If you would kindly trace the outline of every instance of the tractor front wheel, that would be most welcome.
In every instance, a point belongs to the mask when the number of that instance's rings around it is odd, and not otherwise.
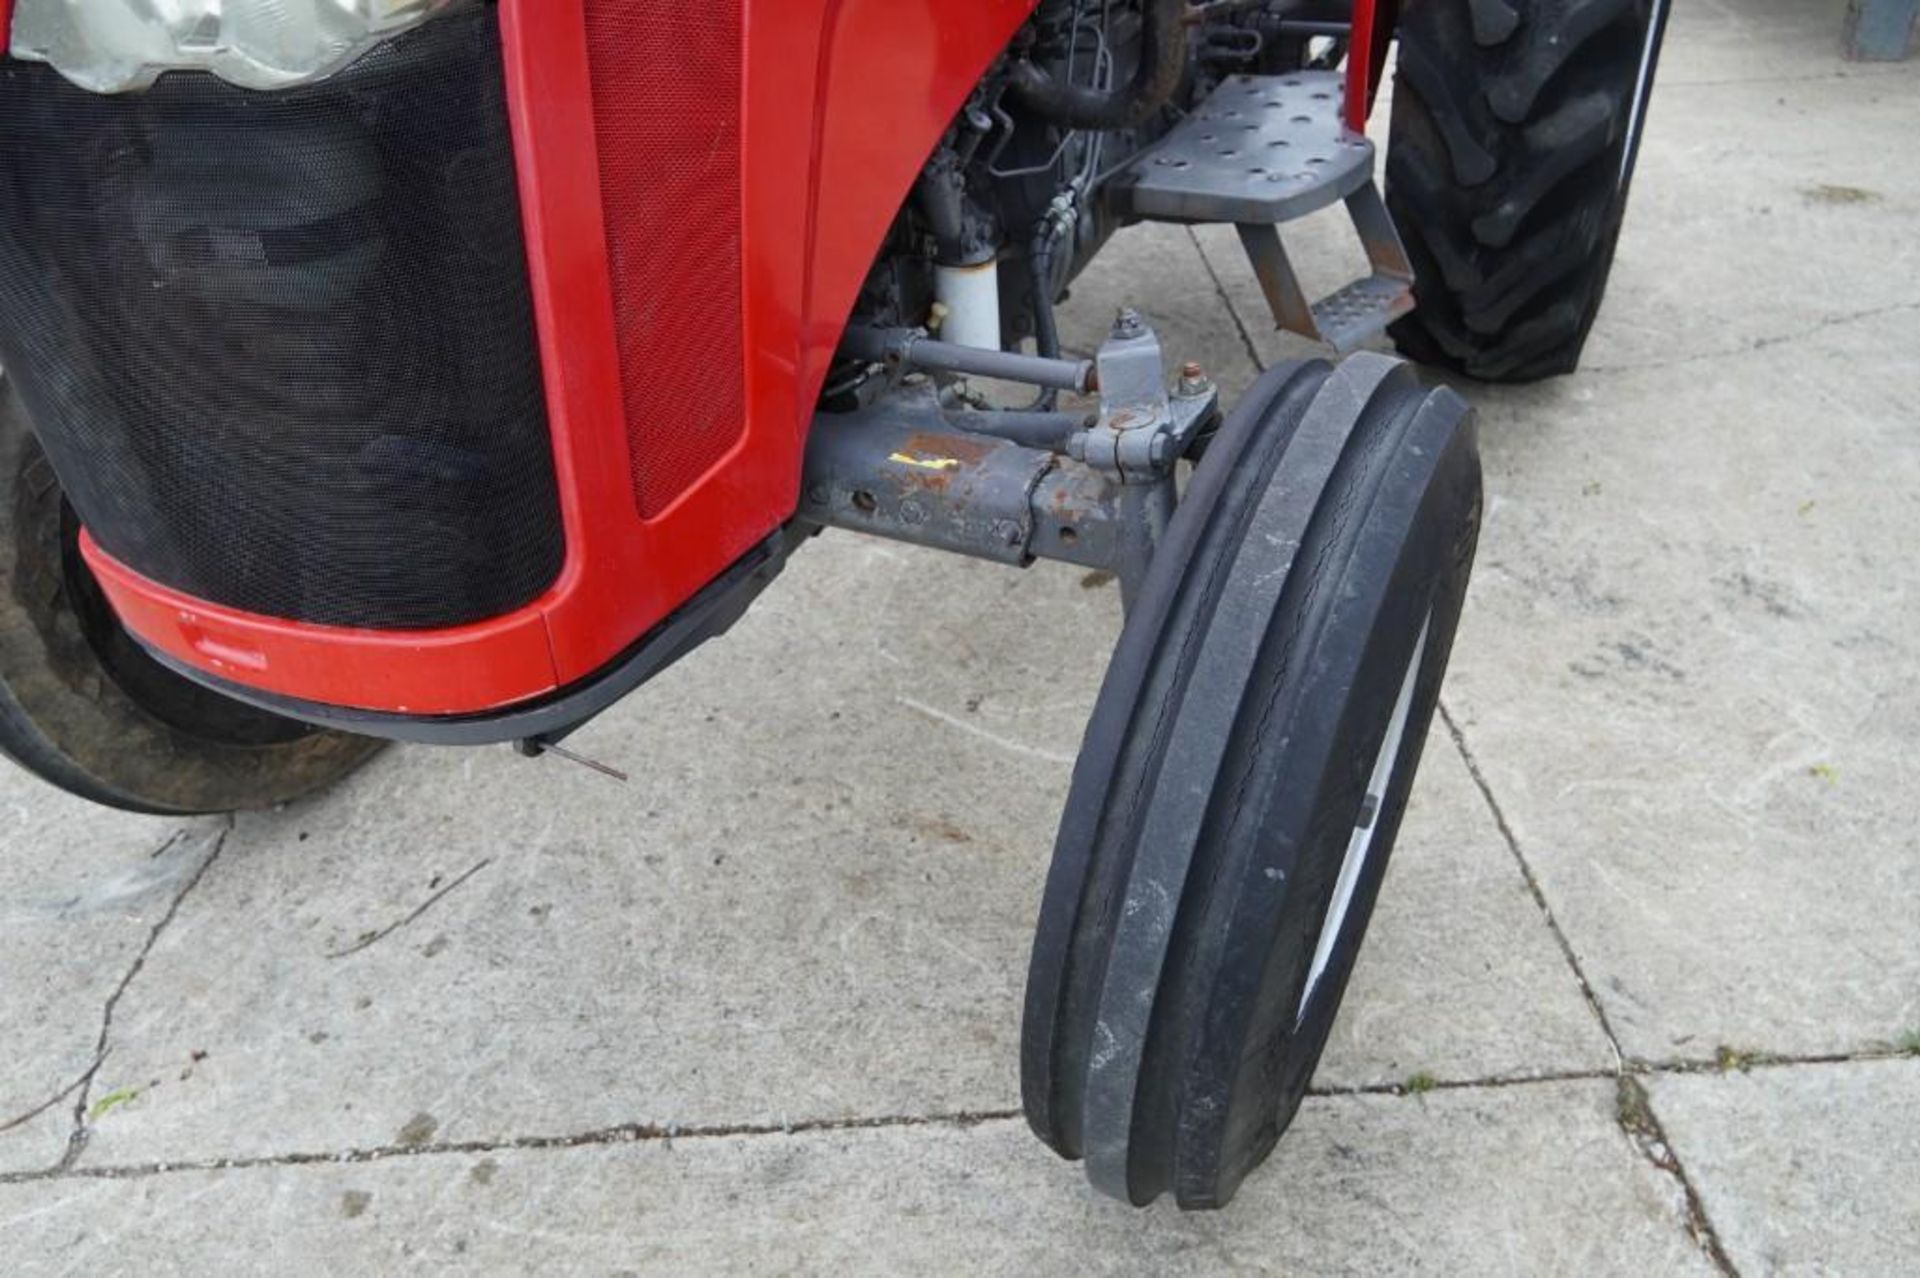
[[[96,803],[151,814],[198,814],[264,807],[321,790],[370,758],[383,744],[376,740],[315,728],[238,703],[171,672],[145,652],[114,616],[78,550],[79,526],[16,393],[0,375],[0,753],[54,785]]]
[[[1447,665],[1479,526],[1481,478],[1469,409],[1451,390],[1422,388],[1408,364],[1365,353],[1332,367],[1320,360],[1271,370],[1240,402],[1197,467],[1130,611],[1083,742],[1049,874],[1030,970],[1022,1045],[1023,1100],[1033,1129],[1062,1156],[1082,1158],[1096,1187],[1137,1204],[1171,1191],[1183,1208],[1222,1207],[1290,1122],[1323,1050],[1382,880]]]

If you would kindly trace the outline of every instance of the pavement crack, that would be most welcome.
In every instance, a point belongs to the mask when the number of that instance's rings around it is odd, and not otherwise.
[[[404,917],[378,930],[364,933],[353,943],[343,948],[326,953],[327,959],[340,959],[365,950],[381,940],[413,923],[444,898],[490,864],[492,857],[482,859],[436,891]]]
[[[161,843],[148,853],[148,859],[157,860],[175,847],[188,836],[190,830],[182,829],[172,833]]]
[[[936,707],[906,696],[895,696],[896,703],[924,717],[955,729],[967,735],[997,747],[1009,753],[1050,763],[1069,767],[1076,761],[1072,755],[1031,745],[991,731]]]
[[[1734,1060],[1720,1055],[1710,1058],[1672,1058],[1658,1062],[1630,1057],[1626,1071],[1638,1074],[1742,1074],[1779,1068],[1837,1064],[1870,1063],[1915,1058],[1915,1052],[1891,1046],[1876,1046],[1855,1051],[1794,1054],[1763,1051],[1741,1052]]]
[[[1533,898],[1613,1053],[1618,1123],[1645,1160],[1675,1181],[1685,1205],[1684,1223],[1689,1236],[1713,1265],[1724,1275],[1738,1276],[1678,1155],[1666,1137],[1637,1073],[1658,1072],[1625,1056],[1617,1034],[1561,924],[1554,913],[1512,827],[1451,709],[1441,700],[1438,713],[1482,797]]]
[[[62,1089],[35,1106],[5,1121],[0,1123],[0,1134],[23,1125],[56,1106],[85,1085],[100,1063],[100,1058],[96,1057],[87,1067]]]
[[[1022,1109],[959,1110],[907,1115],[858,1116],[778,1122],[742,1122],[698,1125],[625,1123],[580,1132],[354,1147],[332,1151],[300,1151],[252,1156],[171,1160],[134,1164],[71,1166],[0,1174],[0,1186],[59,1179],[126,1180],[176,1173],[337,1164],[350,1165],[429,1155],[467,1155],[580,1148],[732,1138],[750,1138],[925,1127],[962,1129],[1023,1119]],[[1645,1096],[1641,1078],[1678,1074],[1725,1074],[1753,1069],[1826,1066],[1836,1064],[1911,1059],[1912,1053],[1876,1049],[1853,1054],[1767,1055],[1742,1068],[1728,1069],[1711,1060],[1684,1058],[1657,1062],[1629,1061],[1620,1072],[1606,1069],[1570,1070],[1428,1081],[1417,1088],[1398,1082],[1313,1087],[1310,1096],[1334,1101],[1357,1097],[1408,1097],[1436,1093],[1515,1089],[1571,1083],[1628,1082],[1640,1089],[1625,1096]],[[1656,1166],[1672,1175],[1679,1162],[1661,1135]],[[1645,1120],[1658,1125],[1648,1108]],[[1704,1210],[1698,1220],[1706,1228]]]
[[[1766,86],[1852,80],[1873,80],[1912,74],[1907,67],[1894,66],[1886,68],[1851,67],[1839,70],[1801,74],[1751,76],[1693,80],[1660,78],[1660,88],[1664,91],[1682,89],[1739,86]]]
[[[1314,1097],[1333,1098],[1356,1096],[1407,1096],[1439,1091],[1476,1091],[1528,1087],[1553,1083],[1602,1081],[1619,1077],[1614,1071],[1602,1069],[1568,1069],[1463,1079],[1424,1079],[1417,1085],[1406,1082],[1387,1082],[1347,1085],[1310,1086],[1307,1094]]]
[[[1624,1076],[1643,1077],[1686,1075],[1731,1075],[1786,1068],[1883,1062],[1911,1059],[1917,1054],[1897,1048],[1873,1047],[1854,1052],[1799,1054],[1760,1052],[1744,1054],[1736,1065],[1719,1058],[1684,1057],[1656,1060],[1628,1057],[1620,1068],[1584,1068],[1530,1071],[1465,1078],[1422,1078],[1417,1083],[1411,1080],[1352,1084],[1317,1084],[1309,1088],[1307,1095],[1325,1098],[1360,1096],[1410,1096],[1439,1091],[1477,1091],[1522,1088],[1566,1082],[1612,1081]]]
[[[1189,226],[1187,233],[1218,295],[1234,325],[1252,365],[1256,370],[1265,371],[1267,366],[1261,357],[1253,337],[1226,287],[1194,230]]]
[[[695,1125],[640,1123],[620,1124],[578,1133],[356,1147],[343,1150],[79,1167],[66,1165],[36,1172],[0,1173],[0,1185],[59,1179],[130,1180],[166,1174],[317,1165],[352,1165],[431,1155],[467,1155],[656,1143],[670,1147],[673,1142],[928,1127],[964,1129],[1023,1118],[1020,1109],[961,1110],[924,1114],[810,1119],[777,1123],[742,1123]]]
[[[1821,318],[1808,325],[1790,332],[1763,336],[1743,342],[1738,346],[1643,362],[1589,365],[1582,370],[1593,375],[1662,370],[1745,356],[1814,337],[1827,330],[1920,309],[1920,300],[1889,304]]]
[[[66,1147],[53,1171],[71,1172],[92,1135],[88,1112],[93,1084],[110,1051],[115,1014],[122,998],[144,967],[150,955],[189,897],[221,854],[233,827],[230,817],[214,840],[211,848],[194,869],[151,929],[135,958],[108,997],[104,1006],[93,1059],[69,1094],[77,1090],[73,1111],[73,1127]]]
[[[1721,1274],[1737,1277],[1738,1272],[1717,1235],[1697,1191],[1653,1110],[1645,1088],[1637,1077],[1623,1073],[1617,1080],[1616,1118],[1619,1126],[1649,1163],[1672,1179],[1681,1193],[1685,1208],[1685,1223],[1688,1234]]]
[[[1616,1074],[1624,1071],[1627,1063],[1617,1035],[1565,932],[1549,904],[1537,877],[1463,732],[1443,699],[1438,705],[1438,713],[1496,825],[1509,852],[1519,869],[1527,888],[1612,1051]]]

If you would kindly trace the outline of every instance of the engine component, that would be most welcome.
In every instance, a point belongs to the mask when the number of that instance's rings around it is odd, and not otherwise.
[[[993,351],[1001,350],[1000,280],[997,263],[992,258],[975,265],[936,265],[935,297],[941,311],[940,333],[944,342]]]
[[[1186,67],[1186,0],[1144,0],[1143,46],[1132,77],[1124,86],[1107,90],[1088,89],[1059,80],[1029,59],[1014,64],[1009,85],[1017,99],[1041,116],[1070,128],[1108,130],[1138,127],[1172,99]],[[1075,9],[1072,0],[1047,6],[1054,11]]]

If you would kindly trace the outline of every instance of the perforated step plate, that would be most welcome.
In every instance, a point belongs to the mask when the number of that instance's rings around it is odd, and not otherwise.
[[[1345,128],[1341,115],[1344,76],[1335,71],[1303,71],[1280,76],[1235,76],[1222,83],[1195,112],[1125,170],[1115,186],[1134,214],[1148,219],[1199,222],[1276,223],[1298,218],[1342,200],[1372,179],[1374,150],[1369,140]]]
[[[1319,337],[1341,353],[1350,352],[1401,316],[1410,312],[1414,305],[1410,286],[1406,280],[1384,275],[1376,275],[1353,281],[1311,307],[1314,325]]]

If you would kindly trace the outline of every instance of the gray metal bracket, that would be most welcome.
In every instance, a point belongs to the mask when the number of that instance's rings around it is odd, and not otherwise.
[[[1048,558],[1116,573],[1127,599],[1138,586],[1174,506],[1175,493],[1171,470],[1153,483],[1128,482],[1089,463],[964,428],[965,416],[941,410],[931,397],[902,390],[857,413],[817,415],[808,443],[798,519],[804,523],[849,529],[1017,566]]]
[[[1121,310],[1109,336],[1096,353],[1095,363],[1100,409],[1095,421],[1066,440],[1066,452],[1126,483],[1152,483],[1169,473],[1195,436],[1218,413],[1218,390],[1194,367],[1169,391],[1160,342],[1138,313],[1130,308]]]
[[[1370,181],[1347,196],[1344,202],[1367,255],[1371,273],[1347,284],[1324,299],[1309,303],[1289,260],[1275,225],[1237,223],[1238,233],[1278,326],[1313,340],[1324,341],[1340,354],[1348,353],[1413,309],[1413,267],[1376,187]]]
[[[1346,128],[1340,112],[1345,82],[1338,71],[1304,71],[1282,76],[1232,76],[1215,89],[1202,107],[1126,168],[1113,185],[1114,196],[1132,216],[1160,221],[1235,224],[1278,326],[1348,353],[1413,308],[1413,269],[1373,178],[1375,151],[1369,139]],[[1307,299],[1283,247],[1278,225],[1331,206],[1343,201],[1369,261],[1369,273],[1316,302]]]
[[[1175,463],[1218,416],[1218,391],[1198,365],[1187,365],[1170,391],[1158,338],[1136,312],[1123,309],[1093,362],[1081,365],[1021,356],[1015,373],[1036,380],[1066,376],[1066,385],[1098,390],[1099,412],[999,412],[952,408],[928,383],[901,382],[856,412],[817,415],[806,450],[799,518],[804,524],[847,528],[1014,565],[1045,558],[1113,572],[1120,580],[1124,601],[1132,601],[1176,503]],[[905,368],[951,368],[950,348],[900,333],[869,330],[851,335],[861,356]],[[967,359],[993,354],[999,371],[1014,356],[974,351]]]

